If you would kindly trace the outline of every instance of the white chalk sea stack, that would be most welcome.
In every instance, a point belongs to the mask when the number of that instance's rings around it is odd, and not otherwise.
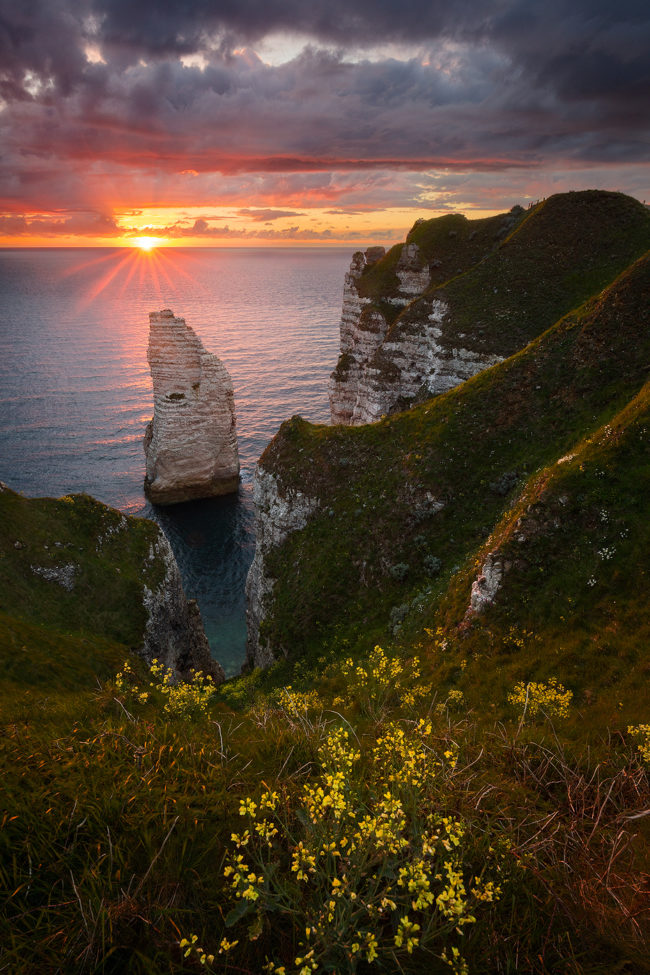
[[[233,387],[230,375],[218,357],[207,351],[191,327],[169,309],[150,313],[150,330],[147,356],[153,381],[154,415],[147,427],[144,440],[146,460],[145,493],[154,504],[165,505],[231,493],[238,490],[240,468],[237,443]]]

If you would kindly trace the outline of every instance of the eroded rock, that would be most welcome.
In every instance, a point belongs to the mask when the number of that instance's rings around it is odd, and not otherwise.
[[[143,646],[139,652],[149,664],[155,658],[183,678],[189,680],[195,670],[211,676],[217,685],[225,680],[223,668],[212,656],[196,600],[186,599],[183,588],[179,569],[167,538],[159,531],[156,541],[152,544],[147,561],[150,565],[162,561],[164,568],[164,577],[153,591],[145,584],[143,588],[143,601],[147,616]]]
[[[218,357],[206,351],[196,333],[170,310],[151,313],[148,353],[154,391],[154,416],[145,433],[144,446],[146,457],[145,493],[152,502],[162,505],[237,492],[239,481],[239,468],[233,388],[230,376]]]
[[[495,553],[488,553],[479,575],[472,585],[469,611],[480,615],[493,603],[498,592],[501,587],[504,573],[504,565],[502,559]]]
[[[339,363],[330,379],[329,392],[332,423],[355,425],[374,422],[419,400],[448,391],[484,369],[501,361],[503,356],[473,350],[465,347],[463,336],[455,330],[451,310],[443,295],[437,292],[427,293],[431,283],[431,273],[415,243],[404,244],[395,268],[397,289],[380,296],[382,303],[400,308],[400,315],[391,327],[374,300],[363,295],[362,277],[369,264],[368,251],[355,253],[344,287]]]

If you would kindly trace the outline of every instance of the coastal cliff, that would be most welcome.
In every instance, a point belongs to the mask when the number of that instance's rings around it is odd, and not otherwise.
[[[155,658],[186,680],[192,680],[192,671],[199,671],[212,677],[215,685],[225,681],[225,674],[220,663],[212,657],[197,601],[186,599],[179,570],[169,542],[160,528],[157,536],[150,546],[145,565],[150,568],[158,564],[165,572],[157,585],[150,587],[144,582],[142,594],[143,603],[148,615],[145,627],[143,644],[139,652],[149,664]]]
[[[405,240],[385,254],[381,247],[355,253],[344,286],[339,361],[331,377],[329,390],[332,424],[365,424],[447,391],[518,351],[597,290],[605,286],[638,255],[637,237],[648,217],[641,203],[613,192],[587,191],[555,196],[526,211],[517,206],[508,213],[481,220],[469,220],[458,214],[417,222]]]
[[[495,615],[503,605],[517,625],[532,628],[527,609],[542,602],[542,582],[548,589],[541,627],[585,601],[587,579],[602,580],[597,565],[623,552],[623,541],[595,548],[588,535],[595,524],[607,524],[609,500],[597,509],[600,486],[578,471],[571,498],[594,498],[589,513],[562,520],[562,506],[538,528],[517,500],[529,496],[592,436],[608,441],[602,427],[639,393],[647,379],[650,212],[637,201],[618,195],[593,191],[562,195],[500,224],[490,217],[488,236],[512,228],[491,253],[462,273],[400,308],[407,298],[401,252],[356,254],[346,284],[344,347],[363,381],[348,422],[318,427],[296,417],[284,424],[260,460],[258,519],[258,549],[249,582],[249,662],[263,667],[275,659],[310,657],[324,647],[371,646],[402,639],[422,640],[422,626],[433,627],[441,612],[455,635],[495,626]],[[403,393],[410,340],[422,350],[443,343],[434,328],[449,336],[463,330],[466,352],[494,363],[463,382],[452,382],[439,355],[436,366],[441,395],[416,396],[398,413],[396,396]],[[563,579],[574,555],[558,548],[561,530],[572,534],[583,532],[575,543],[586,568],[558,586],[567,599],[553,602],[554,578]],[[375,417],[370,365],[362,376],[362,355],[383,369],[385,414],[378,422],[361,422]],[[414,227],[419,252],[408,250],[415,276],[428,245],[441,237],[437,220]],[[503,553],[504,526],[513,505],[523,526]],[[645,460],[640,454],[631,459],[624,478],[638,479]],[[283,500],[281,523],[292,529],[275,531],[275,497]],[[526,548],[544,549],[552,535],[552,552],[532,558]],[[468,229],[466,257],[479,238]],[[467,362],[450,339],[455,361]],[[428,264],[431,278],[448,272]],[[299,513],[294,524],[290,506],[295,499]],[[380,324],[356,330],[355,321]]]
[[[195,332],[168,309],[150,314],[148,357],[153,382],[154,415],[147,427],[144,442],[146,458],[145,494],[153,503],[163,505],[236,492],[239,484],[239,467],[233,387],[231,379],[223,363],[214,355],[206,351]]]
[[[221,666],[213,660],[196,603],[185,596],[178,567],[166,537],[154,522],[128,517],[86,495],[72,495],[59,499],[28,499],[0,483],[0,638],[11,645],[27,642],[35,659],[43,649],[52,666],[60,647],[65,647],[65,657],[79,660],[79,667],[93,661],[101,674],[109,659],[120,663],[131,650],[150,663],[156,657],[179,676],[188,680],[193,669],[211,675],[217,684],[225,679]]]

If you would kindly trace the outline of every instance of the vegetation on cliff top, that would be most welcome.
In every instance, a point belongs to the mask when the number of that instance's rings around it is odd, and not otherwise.
[[[370,299],[391,326],[389,340],[418,329],[427,318],[432,297],[446,301],[451,313],[443,328],[448,339],[458,335],[460,346],[482,353],[510,356],[557,321],[560,317],[603,289],[650,247],[650,211],[638,201],[622,194],[595,190],[555,195],[526,211],[516,208],[510,213],[481,220],[467,220],[464,216],[452,214],[416,224],[406,239],[420,248],[420,264],[429,267],[431,286],[403,310],[386,300],[399,291],[395,270],[405,245],[395,245],[381,260],[365,269],[358,283],[359,294]]]
[[[618,688],[605,688],[613,669],[624,680],[633,679],[622,659],[605,667],[596,662],[589,636],[601,630],[605,615],[623,613],[623,601],[609,607],[602,576],[618,578],[634,602],[645,577],[649,494],[643,490],[648,460],[646,442],[641,434],[623,459],[603,444],[610,465],[619,464],[609,489],[605,460],[599,477],[578,468],[573,495],[548,518],[514,544],[502,560],[511,563],[493,610],[481,617],[467,616],[472,582],[479,576],[488,551],[497,550],[504,519],[528,517],[539,486],[575,468],[558,460],[581,450],[588,439],[600,443],[605,431],[632,422],[631,400],[645,403],[650,355],[647,302],[650,285],[650,259],[644,257],[623,274],[610,288],[558,323],[520,353],[448,393],[374,425],[352,428],[314,427],[296,418],[285,425],[261,461],[278,476],[281,491],[293,485],[319,500],[319,509],[304,530],[290,536],[268,561],[275,580],[273,605],[263,631],[272,644],[314,658],[325,644],[334,653],[349,645],[368,648],[388,638],[423,641],[436,661],[436,680],[453,673],[464,650],[436,657],[434,641],[422,635],[425,627],[436,631],[444,606],[444,626],[454,645],[477,645],[489,632],[497,644],[510,629],[528,632],[535,621],[536,641],[554,645],[553,656],[529,648],[540,675],[554,666],[558,630],[569,629],[571,653],[583,655],[591,686],[617,705]],[[613,624],[609,650],[611,660],[647,626],[647,600],[637,605],[637,621],[632,629]],[[468,687],[475,680],[471,667],[466,676]],[[571,548],[564,549],[563,538],[572,538]],[[510,587],[516,587],[517,597],[509,601]],[[599,585],[586,584],[595,572]],[[487,631],[471,641],[473,631]],[[514,660],[525,667],[520,653]]]

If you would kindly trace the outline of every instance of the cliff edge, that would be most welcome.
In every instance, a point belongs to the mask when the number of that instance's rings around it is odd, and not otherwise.
[[[211,675],[217,684],[225,679],[221,666],[212,657],[196,601],[186,599],[178,567],[167,539],[155,522],[129,517],[87,495],[70,495],[60,499],[44,498],[28,499],[0,483],[0,648],[18,654],[6,664],[22,671],[27,667],[34,669],[39,658],[47,661],[45,674],[62,658],[66,670],[84,668],[101,677],[109,677],[130,650],[150,663],[155,657],[182,678],[189,680],[193,669]]]
[[[377,247],[354,254],[344,287],[339,360],[329,382],[332,424],[360,425],[378,420],[452,388],[519,351],[563,316],[610,283],[647,249],[649,213],[639,201],[617,193],[591,190],[556,195],[526,210],[517,206],[507,213],[475,221],[457,213],[416,222],[404,242],[387,251]]]

